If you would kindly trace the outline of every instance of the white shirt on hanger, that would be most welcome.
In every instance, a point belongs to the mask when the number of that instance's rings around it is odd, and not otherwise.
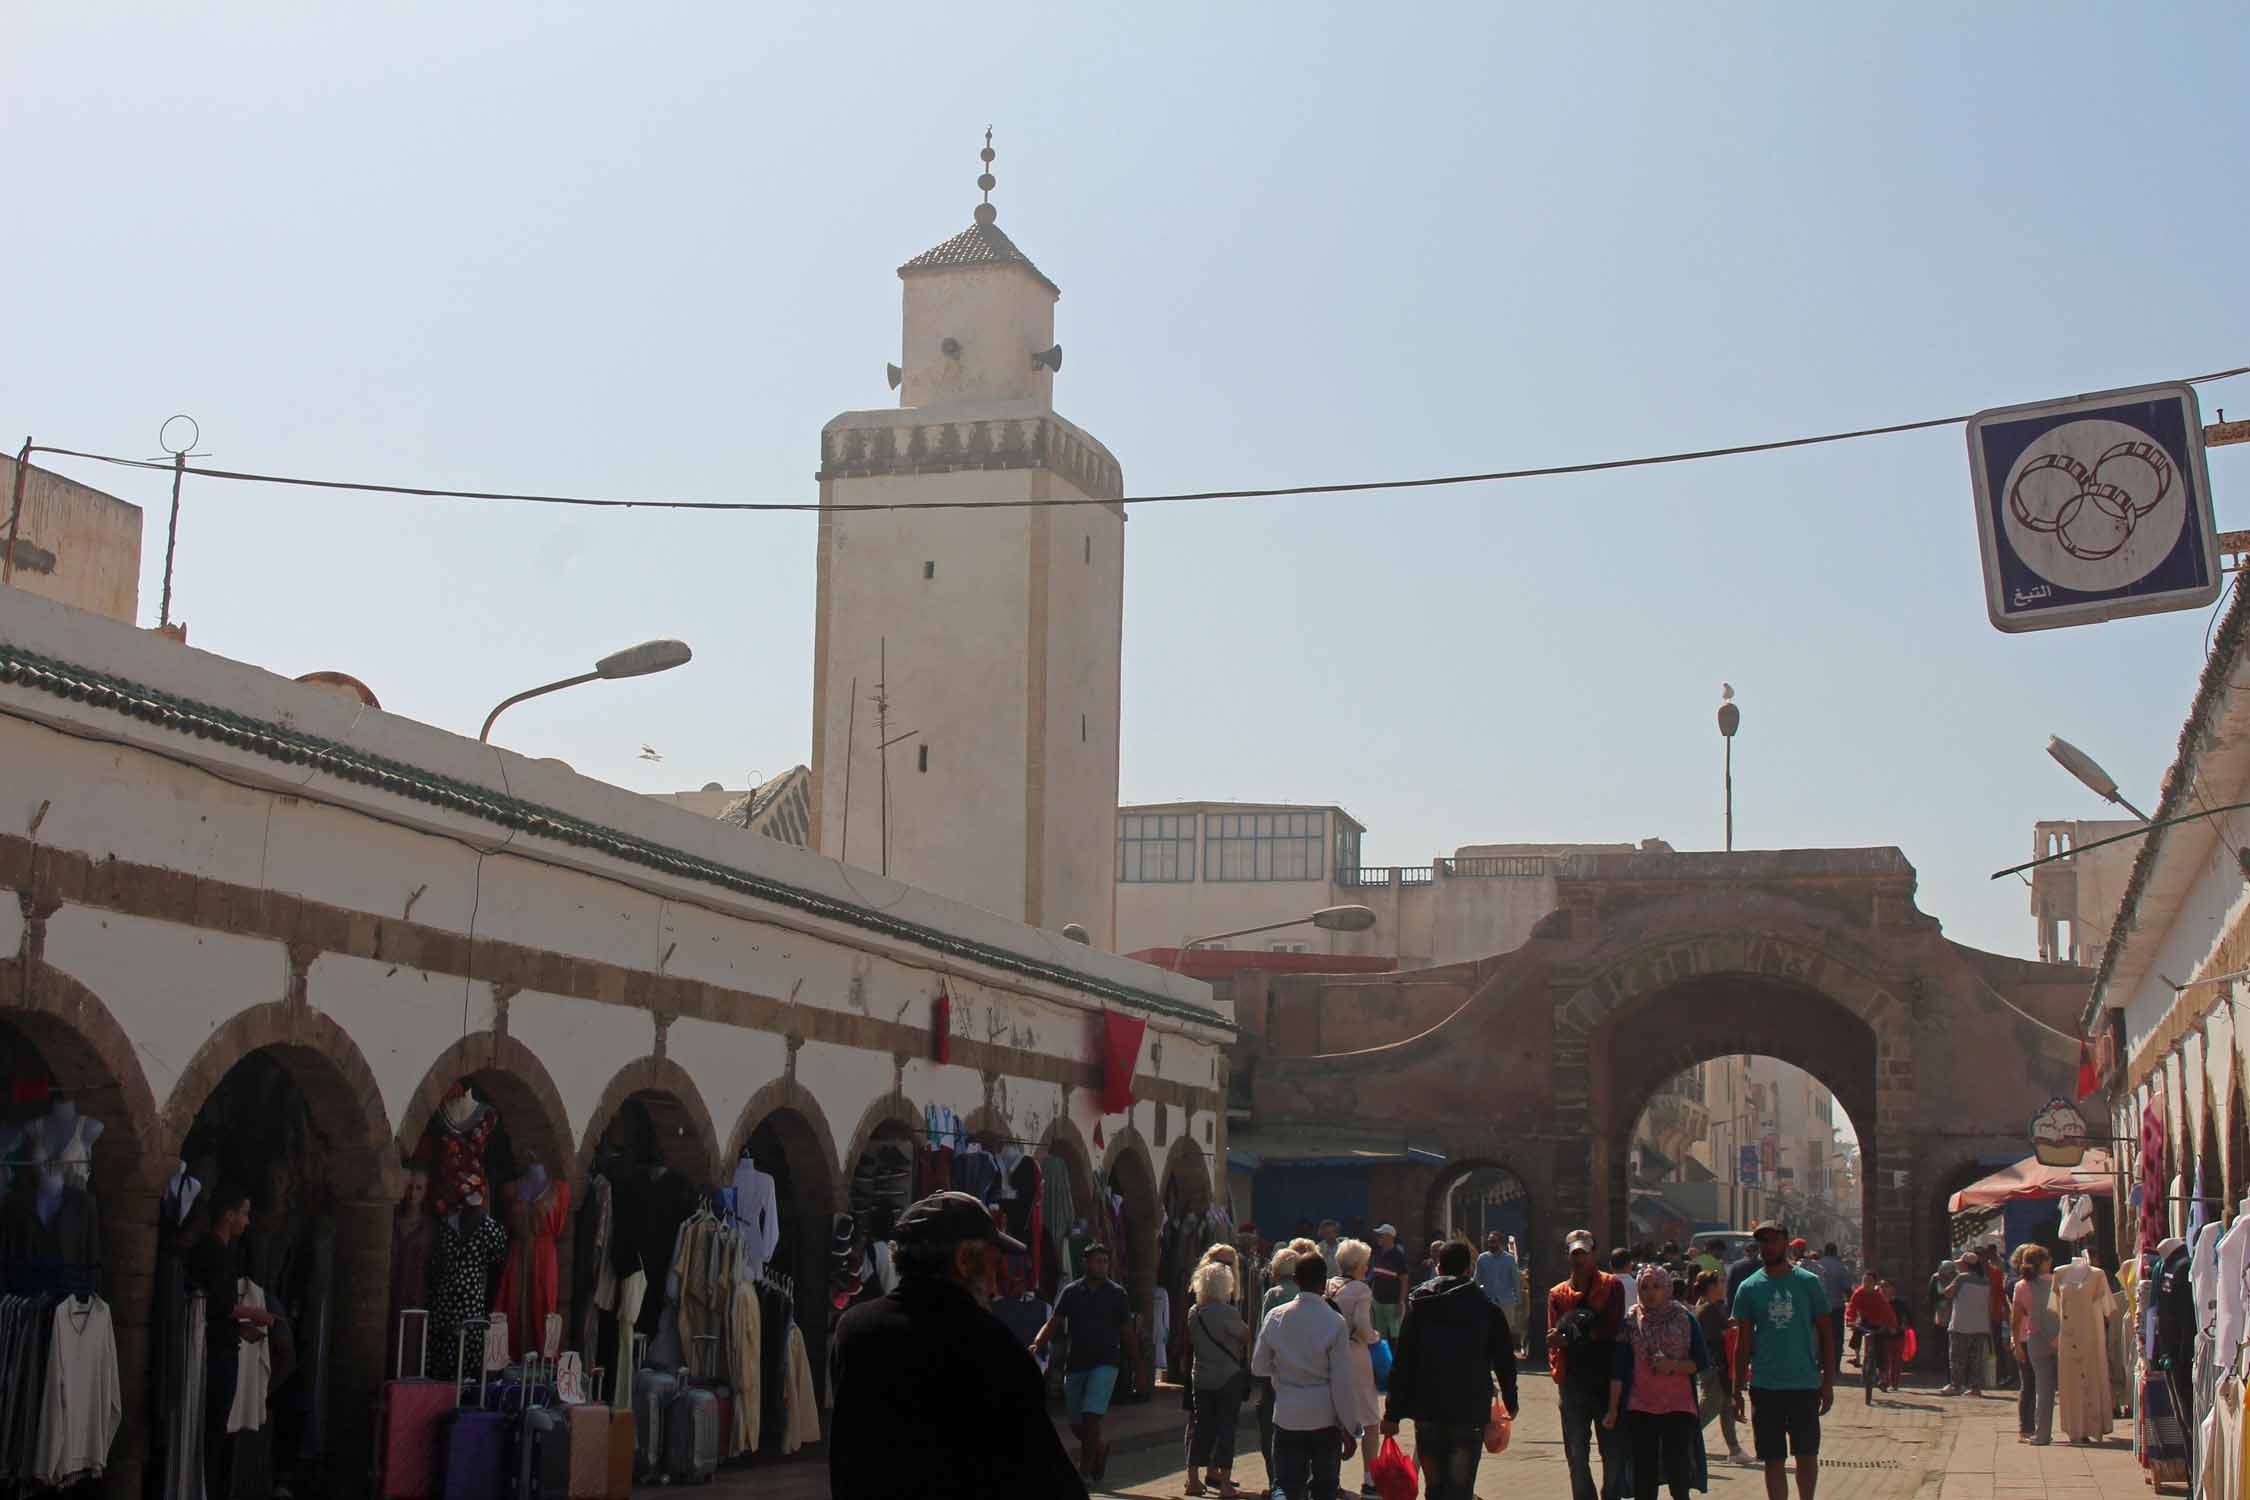
[[[2214,1362],[2223,1366],[2231,1363],[2244,1337],[2245,1313],[2243,1278],[2246,1262],[2250,1262],[2250,1214],[2236,1219],[2217,1243],[2218,1272],[2215,1293],[2217,1316],[2214,1338]]]
[[[746,1158],[738,1161],[733,1176],[736,1201],[734,1212],[738,1228],[737,1263],[739,1276],[754,1279],[761,1275],[778,1243],[778,1201],[775,1181]]]
[[[54,1486],[103,1475],[121,1415],[121,1394],[111,1313],[108,1304],[99,1297],[65,1298],[55,1308],[35,1474],[42,1483]]]

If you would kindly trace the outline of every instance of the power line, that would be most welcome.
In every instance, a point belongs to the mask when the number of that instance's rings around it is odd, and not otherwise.
[[[1694,462],[1820,445],[1964,424],[1972,414],[1965,414],[1850,429],[1800,437],[1579,463],[1400,479],[1180,492],[1121,497],[1115,500],[1061,498],[984,500],[930,500],[825,504],[818,501],[696,501],[659,498],[637,499],[473,490],[292,476],[184,465],[184,473],[221,480],[418,497],[601,508],[766,513],[1011,509],[1103,505],[1142,505],[1378,492],[1506,482]],[[29,444],[26,451],[142,469],[175,470],[175,463],[136,459],[48,445]],[[2249,365],[2188,377],[2185,383],[2202,384],[2250,374]]]

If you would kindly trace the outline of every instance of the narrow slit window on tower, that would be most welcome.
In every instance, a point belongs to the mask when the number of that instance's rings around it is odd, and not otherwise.
[[[1082,713],[1081,720],[1081,737],[1083,743],[1087,740],[1087,717]]]
[[[926,560],[924,564],[924,570],[923,575],[925,579],[934,579],[935,573],[935,564],[934,560]]]
[[[1091,538],[1089,533],[1085,538],[1084,562],[1090,566],[1091,556]]]
[[[926,743],[918,747],[918,763],[917,768],[919,772],[926,773],[929,765],[929,749]]]

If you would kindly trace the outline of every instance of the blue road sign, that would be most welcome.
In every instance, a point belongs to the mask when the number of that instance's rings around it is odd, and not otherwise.
[[[2129,615],[2205,607],[2216,601],[2222,585],[2197,394],[2185,383],[2167,383],[1979,412],[1967,422],[1967,438],[1990,619],[2002,631],[2017,632],[2089,623]]]

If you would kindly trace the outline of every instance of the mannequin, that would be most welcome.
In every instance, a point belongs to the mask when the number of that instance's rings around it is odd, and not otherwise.
[[[428,1172],[419,1168],[409,1171],[405,1193],[394,1220],[391,1266],[392,1343],[395,1351],[399,1317],[408,1309],[427,1309],[429,1265],[436,1239],[436,1222],[429,1211],[430,1178]]]
[[[69,1094],[57,1091],[50,1112],[31,1126],[33,1154],[40,1162],[60,1165],[72,1184],[81,1188],[89,1188],[91,1172],[91,1148],[105,1130],[103,1122],[80,1114],[75,1101]]]
[[[535,1153],[523,1177],[515,1183],[507,1203],[511,1239],[492,1305],[494,1311],[508,1316],[511,1357],[521,1359],[527,1352],[540,1350],[546,1317],[557,1311],[560,1291],[556,1239],[568,1221],[569,1191],[567,1183],[550,1179]]]
[[[431,1370],[441,1378],[449,1378],[457,1369],[460,1329],[464,1322],[481,1316],[490,1305],[488,1298],[491,1273],[507,1254],[507,1231],[486,1212],[482,1192],[471,1191],[462,1203],[445,1212],[437,1224],[428,1278]]]
[[[473,1192],[482,1203],[488,1190],[483,1160],[486,1143],[498,1123],[497,1111],[471,1094],[466,1084],[457,1082],[442,1101],[424,1148],[431,1153],[432,1205],[440,1214],[454,1212]]]

